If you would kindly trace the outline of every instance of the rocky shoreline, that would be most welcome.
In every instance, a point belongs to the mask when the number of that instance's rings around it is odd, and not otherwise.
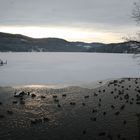
[[[31,139],[35,140],[38,139],[43,140],[47,139],[52,140],[59,140],[57,139],[66,140],[64,139],[71,140],[86,140],[84,139],[92,140],[90,139],[99,140],[112,140],[116,139],[125,140],[139,140],[140,130],[140,78],[123,78],[109,81],[102,85],[102,81],[100,82],[101,86],[94,89],[85,88],[72,86],[70,87],[58,89],[38,88],[31,88],[27,87],[19,88],[1,87],[0,90],[0,139],[5,140],[12,139],[10,140],[23,139]]]

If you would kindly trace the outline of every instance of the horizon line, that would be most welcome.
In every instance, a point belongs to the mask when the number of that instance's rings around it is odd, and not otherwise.
[[[30,38],[35,39],[46,39],[50,38],[55,39],[60,39],[64,40],[68,42],[77,42],[88,43],[86,44],[90,43],[88,44],[92,43],[96,43],[107,44],[114,44],[128,42],[127,40],[125,41],[109,42],[110,43],[100,42],[95,42],[97,41],[93,42],[95,41],[88,42],[80,40],[72,40],[74,41],[64,38],[59,37],[61,38],[58,37],[52,37],[54,36],[46,37],[32,37],[32,36],[19,33],[6,32],[0,31],[0,33],[7,34],[15,35],[19,35]]]

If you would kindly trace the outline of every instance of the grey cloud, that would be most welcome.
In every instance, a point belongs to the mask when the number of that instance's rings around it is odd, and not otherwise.
[[[0,25],[46,25],[46,26],[50,25],[57,26],[59,25],[64,26],[62,25],[71,26],[79,25],[90,26],[100,24],[104,26],[121,26],[130,25],[134,24],[131,18],[131,14],[135,0],[0,0]]]

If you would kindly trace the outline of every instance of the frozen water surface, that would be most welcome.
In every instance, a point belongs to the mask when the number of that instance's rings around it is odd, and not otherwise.
[[[8,65],[0,66],[0,85],[2,86],[19,85],[46,85],[69,84],[67,85],[74,84],[95,82],[101,80],[105,80],[114,78],[131,77],[140,77],[140,66],[137,61],[133,59],[132,54],[119,54],[97,53],[49,53],[51,52],[43,53],[38,53],[32,52],[34,53],[0,53],[0,59],[8,61]]]

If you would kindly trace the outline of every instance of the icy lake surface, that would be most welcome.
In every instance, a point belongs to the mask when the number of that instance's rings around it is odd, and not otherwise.
[[[0,66],[0,86],[21,85],[43,85],[68,84],[72,84],[87,83],[110,79],[114,78],[133,77],[140,77],[140,66],[137,60],[138,59],[133,59],[133,55],[131,54],[118,54],[96,53],[0,53],[0,59],[5,60],[3,61],[7,60],[8,64],[3,66]]]

